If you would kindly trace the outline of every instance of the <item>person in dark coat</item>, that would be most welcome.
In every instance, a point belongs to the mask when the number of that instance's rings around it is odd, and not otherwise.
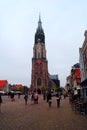
[[[15,101],[14,94],[12,91],[11,96],[11,100],[12,102]]]
[[[56,96],[57,106],[58,107],[60,107],[60,100],[61,98],[59,93],[57,92]]]
[[[48,103],[48,91],[46,91],[46,97]]]
[[[25,100],[25,105],[27,105],[28,98],[28,94],[25,94],[24,98]]]
[[[46,98],[46,93],[47,92],[43,91],[43,100],[47,99]]]
[[[0,95],[0,111],[1,113],[1,108],[2,100],[1,93]]]
[[[18,93],[18,99],[20,99],[20,97],[21,93],[19,91]]]
[[[51,107],[52,101],[52,95],[50,90],[49,89],[47,97],[49,105],[49,107]]]

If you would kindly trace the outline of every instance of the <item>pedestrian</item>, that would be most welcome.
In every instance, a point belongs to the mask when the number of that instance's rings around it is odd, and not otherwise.
[[[47,92],[43,91],[43,100],[47,99],[46,98],[46,93]]]
[[[60,107],[60,100],[61,98],[59,93],[57,92],[56,96],[57,106],[58,107]]]
[[[10,94],[12,93],[8,92],[8,98],[12,95]]]
[[[34,93],[34,104],[38,104],[38,95],[36,91]]]
[[[25,94],[24,98],[25,102],[25,105],[27,105],[28,98],[28,94]]]
[[[66,98],[66,91],[64,89],[63,94],[65,100]]]
[[[15,101],[14,94],[12,91],[11,96],[11,100],[12,102]]]
[[[0,95],[0,114],[1,112],[1,108],[2,100],[1,93]]]
[[[52,97],[51,90],[49,90],[48,93],[47,98],[49,106],[50,107],[51,107],[52,101]]]
[[[46,91],[46,99],[48,103],[48,91]]]
[[[20,99],[20,95],[21,95],[19,91],[18,93],[18,99]]]
[[[31,105],[33,103],[34,99],[34,92],[32,90],[31,97]]]

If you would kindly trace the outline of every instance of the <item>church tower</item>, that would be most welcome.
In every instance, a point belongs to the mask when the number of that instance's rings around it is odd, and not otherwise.
[[[31,87],[34,88],[38,89],[39,88],[42,86],[46,87],[48,84],[49,77],[48,74],[48,62],[46,58],[46,54],[45,41],[45,36],[44,31],[42,27],[41,17],[39,16],[38,26],[36,30],[34,44],[33,51],[32,66],[31,82]]]

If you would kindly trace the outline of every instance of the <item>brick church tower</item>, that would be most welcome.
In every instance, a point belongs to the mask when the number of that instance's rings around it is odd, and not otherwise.
[[[49,78],[48,73],[48,62],[46,58],[46,53],[45,42],[45,38],[44,31],[42,27],[42,24],[40,16],[39,17],[38,26],[36,30],[35,37],[34,45],[33,50],[32,66],[31,82],[31,87],[34,88],[38,89],[39,88],[42,86],[46,87],[48,83]]]

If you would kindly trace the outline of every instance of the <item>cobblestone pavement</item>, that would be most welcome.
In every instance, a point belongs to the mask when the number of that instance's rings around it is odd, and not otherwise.
[[[42,96],[39,96],[39,104],[35,104],[31,103],[30,98],[27,105],[24,104],[24,99],[22,95],[19,100],[17,96],[15,98],[15,102],[11,102],[9,98],[6,96],[5,96],[1,98],[3,98],[3,103],[1,107],[0,120],[0,130],[87,130],[87,116],[79,114],[80,113],[75,113],[75,111],[73,111],[70,104],[69,105],[68,97],[67,99],[63,99],[62,97],[61,104],[60,108],[57,108],[56,101],[55,97],[52,98],[52,106],[50,109],[47,102],[43,100]]]

